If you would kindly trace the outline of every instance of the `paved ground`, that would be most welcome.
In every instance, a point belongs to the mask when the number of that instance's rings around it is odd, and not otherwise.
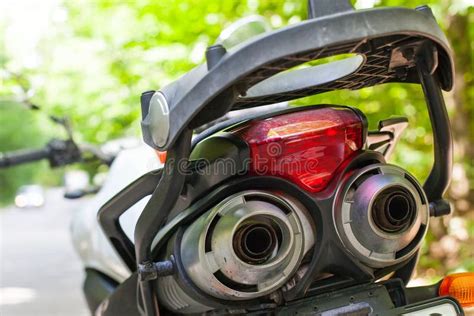
[[[79,210],[84,200],[64,200],[60,188],[48,191],[45,206],[37,209],[19,209],[12,207],[5,209],[0,209],[0,316],[31,316],[63,316],[89,315],[81,290],[83,274],[80,262],[73,249],[69,233],[70,218]]]

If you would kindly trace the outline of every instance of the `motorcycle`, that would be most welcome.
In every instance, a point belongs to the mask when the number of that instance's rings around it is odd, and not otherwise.
[[[109,177],[86,214],[72,226],[76,246],[84,262],[86,274],[84,290],[91,312],[96,315],[241,315],[464,315],[463,309],[473,305],[474,273],[449,275],[437,284],[421,287],[407,287],[419,257],[420,247],[428,228],[430,218],[450,214],[450,204],[442,198],[450,180],[452,161],[452,144],[449,120],[442,94],[453,86],[453,64],[451,50],[429,7],[356,10],[345,0],[320,1],[309,0],[308,20],[273,31],[269,30],[245,40],[231,40],[227,33],[206,50],[206,62],[158,91],[146,91],[141,96],[143,139],[155,152],[145,150],[115,159]],[[430,174],[423,185],[404,168],[386,163],[408,123],[407,117],[389,118],[379,122],[378,130],[369,131],[366,115],[354,106],[325,104],[297,107],[279,103],[329,91],[362,88],[400,82],[418,84],[422,86],[433,132],[434,161]],[[353,54],[324,64],[296,67],[320,58]],[[114,195],[115,189],[145,169],[151,169]],[[156,162],[155,151],[163,162],[152,168],[150,161]]]

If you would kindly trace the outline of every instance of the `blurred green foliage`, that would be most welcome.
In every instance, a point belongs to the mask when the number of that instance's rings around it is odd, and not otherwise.
[[[77,140],[98,143],[124,135],[139,135],[139,96],[142,91],[159,88],[203,61],[205,49],[214,42],[222,29],[240,17],[255,14],[263,15],[274,29],[303,20],[306,15],[306,0],[263,0],[229,1],[213,0],[159,1],[151,0],[121,1],[99,0],[95,1],[65,1],[54,13],[62,18],[53,20],[47,34],[34,49],[41,61],[34,66],[25,67],[22,63],[8,60],[14,56],[6,50],[0,50],[0,60],[4,68],[20,73],[26,89],[18,89],[23,84],[8,72],[2,73],[0,88],[0,151],[32,146],[45,141],[46,136],[52,136],[51,129],[39,124],[33,119],[24,121],[25,111],[11,109],[19,107],[10,101],[22,91],[31,94],[31,99],[52,114],[70,116],[75,127]],[[474,236],[473,200],[474,154],[472,149],[474,130],[473,108],[474,88],[473,80],[474,8],[470,0],[386,0],[376,1],[360,0],[352,2],[359,8],[384,5],[413,7],[428,3],[450,39],[457,59],[456,90],[445,95],[453,124],[456,148],[456,164],[452,189],[449,193],[456,203],[456,217],[463,218],[464,224],[455,229],[467,232],[468,237],[456,237],[461,244],[458,250],[462,257],[440,253],[436,260],[423,259],[420,264],[427,269],[434,268],[443,272],[457,268],[474,268],[473,253],[467,246]],[[375,128],[378,121],[394,115],[408,117],[410,125],[396,151],[392,161],[405,167],[422,181],[427,175],[432,162],[432,139],[428,116],[420,88],[414,85],[391,84],[357,91],[339,91],[297,100],[295,104],[325,103],[342,104],[360,107],[369,118],[371,127]],[[22,182],[45,171],[25,166],[0,173],[2,197],[6,197]],[[450,230],[447,223],[435,220],[435,228],[428,237],[431,242],[425,246],[424,253],[432,252],[435,244],[442,248],[453,244],[439,240]],[[0,48],[8,44],[0,38]],[[0,29],[6,26],[0,22]]]
[[[15,103],[2,102],[0,105],[0,125],[3,130],[11,132],[8,134],[4,133],[0,133],[0,152],[10,150],[18,149],[25,146],[25,141],[28,140],[28,144],[32,146],[36,146],[41,144],[43,140],[41,136],[40,129],[35,119],[30,111]],[[0,170],[0,199],[13,195],[16,188],[35,177],[38,174],[36,165],[26,165],[13,169]]]

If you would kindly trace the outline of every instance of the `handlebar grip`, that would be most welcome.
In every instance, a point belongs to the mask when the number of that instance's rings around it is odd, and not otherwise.
[[[45,148],[33,150],[20,150],[7,153],[3,154],[0,153],[0,168],[5,168],[17,165],[36,161],[49,158],[50,154],[49,148],[45,147]]]

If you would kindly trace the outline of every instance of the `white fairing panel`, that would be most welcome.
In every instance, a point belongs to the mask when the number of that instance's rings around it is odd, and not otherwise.
[[[105,182],[98,194],[87,203],[86,207],[78,212],[73,219],[71,228],[73,243],[86,268],[92,268],[102,272],[119,282],[124,281],[131,273],[117,254],[109,241],[105,236],[97,220],[97,214],[100,207],[117,193],[137,178],[151,170],[159,168],[162,166],[153,150],[145,144],[134,148],[123,150],[115,159],[110,169]],[[120,218],[121,225],[128,237],[133,241],[134,228],[140,214],[149,198],[148,196],[136,204]]]

